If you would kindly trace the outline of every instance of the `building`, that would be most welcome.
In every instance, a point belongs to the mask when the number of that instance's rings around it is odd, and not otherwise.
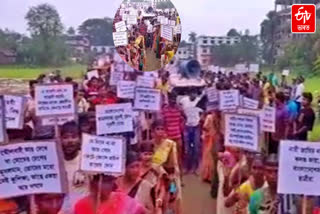
[[[89,52],[90,50],[90,41],[86,36],[80,35],[68,35],[66,38],[66,44],[70,46],[72,48],[73,52],[72,56],[73,55],[75,57],[79,57]]]
[[[275,12],[277,13],[278,17],[278,23],[275,24],[274,28],[274,36],[275,56],[277,57],[282,56],[284,53],[284,49],[285,47],[288,43],[289,42],[293,40],[299,40],[304,38],[309,34],[292,34],[291,31],[291,5],[294,4],[316,4],[317,10],[317,15],[319,19],[320,17],[320,0],[276,0],[275,3]]]
[[[218,46],[223,44],[227,45],[231,45],[235,44],[240,43],[241,39],[240,37],[218,36],[220,37],[214,36],[199,36],[196,40],[196,51],[195,49],[197,59],[200,63],[202,67],[207,69],[210,64],[211,66],[212,62],[212,54],[213,48],[214,46]]]
[[[0,49],[0,63],[1,65],[14,64],[16,61],[17,56],[16,52],[12,51],[14,50],[4,49]]]
[[[183,46],[179,47],[176,53],[176,55],[175,55],[177,59],[182,60],[186,60],[193,59],[194,57],[194,44],[190,43],[187,43]]]

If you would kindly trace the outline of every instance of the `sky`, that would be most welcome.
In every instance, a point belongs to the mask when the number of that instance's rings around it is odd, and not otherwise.
[[[182,27],[182,38],[187,39],[190,31],[193,31],[200,35],[224,36],[232,28],[243,31],[248,28],[251,34],[258,34],[260,31],[260,24],[268,12],[274,8],[274,0],[184,0],[172,0],[181,17]],[[123,0],[1,0],[0,5],[0,28],[7,28],[22,33],[27,33],[27,24],[24,17],[30,7],[43,3],[48,3],[56,7],[61,17],[63,23],[66,28],[71,26],[76,28],[84,21],[89,18],[97,18],[108,17],[113,18],[116,11]]]

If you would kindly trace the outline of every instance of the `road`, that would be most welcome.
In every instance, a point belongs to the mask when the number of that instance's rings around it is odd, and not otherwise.
[[[147,47],[146,54],[146,64],[144,68],[144,71],[153,71],[157,70],[161,68],[161,63],[160,59],[158,59],[157,60],[156,55],[152,49],[148,48]]]
[[[184,177],[184,182],[185,186],[183,188],[183,214],[215,214],[216,212],[216,201],[210,197],[210,184],[205,183],[201,182],[199,178],[194,175],[188,175]]]

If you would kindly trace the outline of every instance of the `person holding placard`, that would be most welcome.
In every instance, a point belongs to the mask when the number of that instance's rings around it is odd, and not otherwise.
[[[128,196],[124,193],[115,191],[117,187],[115,183],[116,179],[114,176],[99,174],[93,176],[90,180],[90,194],[84,198],[78,201],[75,206],[75,210],[74,214],[146,214],[145,209],[135,200]]]
[[[264,170],[264,175],[266,179],[267,185],[262,188],[257,190],[252,194],[250,198],[249,209],[250,214],[296,214],[300,213],[298,205],[299,203],[297,198],[293,195],[283,195],[277,194],[277,190],[278,180],[277,182],[278,174],[278,160],[276,155],[272,153],[268,158],[265,163]]]
[[[63,206],[61,210],[63,214],[68,213],[73,213],[73,208],[76,202],[83,197],[88,194],[89,190],[88,186],[89,182],[87,175],[80,171],[80,147],[81,143],[80,132],[78,125],[73,121],[63,124],[60,130],[61,138],[61,142],[63,151],[64,159],[64,163],[67,174],[68,184],[68,193],[65,198]]]
[[[116,183],[119,191],[125,193],[132,198],[133,198],[142,205],[145,209],[147,214],[153,214],[155,209],[154,204],[154,200],[151,198],[155,198],[155,192],[151,191],[153,187],[151,183],[141,177],[141,164],[139,154],[130,150],[127,154],[126,163],[126,168],[124,176],[118,177]]]
[[[37,214],[58,214],[62,207],[65,195],[66,194],[38,194],[36,195],[35,196],[35,202],[37,209]]]

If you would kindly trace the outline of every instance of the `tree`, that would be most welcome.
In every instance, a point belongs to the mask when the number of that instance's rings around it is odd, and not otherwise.
[[[188,38],[189,42],[194,43],[196,42],[197,34],[194,32],[190,32],[189,35],[189,40]]]
[[[61,33],[62,35],[63,27],[58,11],[52,6],[48,4],[42,4],[35,7],[31,7],[25,17],[27,21],[28,26],[28,30],[32,33],[30,34],[38,36],[40,35],[43,37],[52,37],[59,36]]]
[[[89,19],[85,21],[80,25],[78,29],[79,33],[88,36],[92,45],[113,45],[113,38],[112,34],[113,26],[113,20],[109,18],[100,19],[96,18],[97,19]]]
[[[162,10],[166,9],[170,9],[175,8],[175,7],[171,1],[160,1],[162,2],[157,2],[156,8],[158,9],[162,9]]]
[[[240,36],[240,32],[239,34],[236,29],[232,28],[232,30],[231,28],[227,34],[227,36],[231,37],[235,37]]]
[[[179,45],[179,47],[186,47],[187,46],[187,42],[184,40],[182,40]]]
[[[67,34],[70,35],[75,35],[76,33],[75,29],[73,27],[69,27],[67,31]]]
[[[0,28],[0,48],[10,49],[12,50],[16,50],[18,47],[19,43],[23,37],[22,35],[13,31],[7,30],[9,29],[1,30]]]
[[[267,18],[260,24],[261,28],[260,32],[262,45],[263,48],[262,53],[262,57],[268,65],[269,64],[274,64],[275,58],[274,59],[275,53],[275,37],[274,39],[275,33],[275,28],[276,26],[279,22],[279,18],[276,12],[275,11],[271,11],[267,14]]]

